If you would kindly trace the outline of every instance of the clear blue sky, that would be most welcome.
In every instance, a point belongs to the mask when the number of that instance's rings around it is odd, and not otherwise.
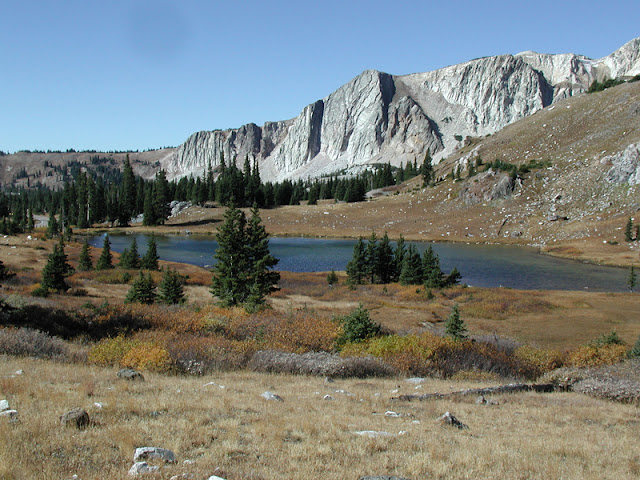
[[[640,0],[507,2],[503,1],[379,1],[341,0],[305,1],[85,0],[37,1],[0,0],[0,150],[12,152],[21,149],[55,149],[140,150],[180,144],[193,132],[295,117],[306,105],[324,97],[366,69],[378,69],[395,75],[426,71],[484,56],[533,50],[545,53],[578,53],[594,58],[605,56],[640,34]]]

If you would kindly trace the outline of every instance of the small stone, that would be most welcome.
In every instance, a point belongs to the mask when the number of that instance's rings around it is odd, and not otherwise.
[[[396,417],[396,418],[401,416],[402,415],[398,413],[393,411],[386,411],[385,414],[385,416],[390,417]]]
[[[18,421],[18,412],[15,410],[11,409],[7,409],[0,412],[0,417],[7,417],[9,421],[9,422],[14,423]]]
[[[425,378],[419,377],[415,377],[406,379],[407,384],[408,383],[415,384],[420,384],[425,382]]]
[[[136,448],[134,455],[134,462],[138,462],[142,460],[157,459],[163,460],[166,463],[176,463],[177,461],[174,453],[170,450],[162,448],[154,447],[142,447],[140,448]]]
[[[21,369],[18,370],[13,374],[19,376],[24,374],[24,371]]]
[[[354,434],[361,436],[365,436],[370,438],[387,437],[392,437],[396,435],[385,431],[355,431]]]
[[[334,380],[330,377],[326,376],[328,377],[325,377],[324,382],[325,383],[334,383]]]
[[[175,475],[170,478],[170,480],[190,480],[195,478],[195,476],[193,474],[189,473],[183,473],[179,475]]]
[[[86,428],[89,424],[89,415],[83,408],[78,407],[71,410],[60,416],[60,421],[61,425],[66,426],[74,426],[79,429]]]
[[[214,475],[208,478],[208,480],[225,480],[224,478]]]
[[[404,477],[393,476],[389,476],[383,475],[385,476],[364,476],[359,478],[359,480],[408,480]]]
[[[284,400],[278,395],[268,391],[265,392],[261,394],[262,395],[260,396],[266,400],[271,401],[276,401],[283,402]]]
[[[468,426],[464,424],[449,412],[447,412],[441,417],[440,417],[439,421],[447,425],[450,425],[455,427],[459,429],[465,429],[469,428]]]
[[[132,369],[128,368],[124,368],[117,372],[117,377],[127,380],[134,381],[145,381],[144,376],[140,373]]]
[[[333,399],[335,398],[330,395],[325,395],[323,398],[323,400],[335,400]]]
[[[160,468],[156,466],[150,466],[145,462],[137,462],[129,469],[128,475],[133,476],[141,475],[146,474],[153,474],[159,472]]]
[[[9,409],[9,405],[8,400],[4,399],[6,400],[0,400],[0,412]]]

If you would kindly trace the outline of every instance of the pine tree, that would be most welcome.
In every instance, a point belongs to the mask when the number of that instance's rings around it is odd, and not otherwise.
[[[113,268],[111,251],[110,250],[110,243],[109,236],[105,234],[103,245],[102,252],[97,262],[96,266],[96,270],[102,270],[109,269]]]
[[[153,208],[156,222],[163,225],[170,215],[169,203],[170,201],[169,194],[169,187],[164,170],[160,170],[156,175],[154,186],[153,199]]]
[[[629,217],[628,221],[625,228],[625,241],[630,242],[634,241],[633,234],[633,221],[631,217]]]
[[[0,281],[4,281],[15,276],[16,275],[14,272],[10,272],[8,269],[0,259]],[[0,299],[0,305],[2,305],[1,301]]]
[[[134,302],[146,304],[152,304],[155,302],[156,296],[155,290],[156,288],[155,284],[150,274],[144,274],[142,270],[141,270],[139,275],[129,290],[125,299],[125,303],[132,303]]]
[[[627,284],[628,287],[630,292],[632,292],[636,285],[637,277],[633,265],[631,265],[629,272],[629,274]]]
[[[451,312],[445,324],[445,333],[452,338],[457,341],[463,340],[467,338],[467,330],[466,326],[464,322],[460,317],[459,308],[457,302],[452,308]]]
[[[150,226],[157,225],[157,221],[155,216],[155,212],[153,206],[153,187],[149,186],[146,191],[144,200],[143,213],[143,226]]]
[[[431,245],[430,245],[425,252],[423,256],[422,263],[423,279],[426,288],[442,288],[444,280],[444,275],[440,266],[439,258],[435,253]]]
[[[145,254],[141,260],[141,268],[155,271],[159,270],[159,266],[158,262],[159,258],[157,251],[157,244],[155,239],[152,235],[148,242],[147,250]]]
[[[122,189],[121,202],[119,212],[119,220],[122,225],[128,225],[129,221],[135,213],[136,201],[136,186],[135,177],[129,159],[129,154],[127,154],[123,171]]]
[[[125,249],[121,255],[120,260],[118,267],[124,269],[141,269],[141,263],[137,247],[137,242],[136,237],[134,237],[131,244],[129,249]]]
[[[55,215],[55,211],[51,210],[48,223],[47,230],[47,235],[50,239],[51,238],[58,236],[59,230],[58,222],[57,221]]]
[[[423,274],[422,269],[422,264],[419,252],[413,244],[409,244],[406,254],[403,261],[403,266],[399,278],[400,283],[404,285],[418,285],[422,283]]]
[[[327,276],[327,282],[330,287],[333,287],[337,282],[338,284],[338,277],[333,268],[330,273]]]
[[[79,256],[78,267],[78,271],[89,271],[93,269],[93,266],[89,251],[89,245],[88,240],[85,239]]]
[[[68,287],[65,281],[65,277],[69,276],[73,270],[67,261],[67,257],[64,251],[64,245],[62,241],[60,243],[55,245],[52,253],[48,255],[48,260],[42,272],[42,277],[41,284],[42,288],[51,291],[62,291],[67,289]]]
[[[365,254],[366,262],[366,274],[371,284],[376,284],[377,274],[376,268],[377,254],[378,242],[377,237],[375,232],[372,233],[367,242]]]
[[[458,284],[462,276],[458,270],[457,267],[453,267],[455,268],[444,278],[443,282],[443,286],[446,287],[450,287],[455,285]]]
[[[427,187],[432,183],[433,177],[433,173],[432,158],[429,150],[427,150],[423,163],[421,167],[421,171],[423,183],[422,187]]]
[[[376,275],[380,283],[385,284],[391,283],[392,282],[395,271],[394,253],[387,232],[385,232],[376,250],[376,256],[375,265]]]
[[[400,275],[401,274],[407,247],[406,246],[404,238],[401,234],[399,239],[394,250],[394,254],[395,268],[393,277],[393,281],[399,281]]]
[[[272,269],[280,261],[270,254],[269,247],[268,235],[261,222],[261,218],[257,207],[254,203],[246,230],[247,242],[246,248],[248,260],[250,266],[249,283],[249,294],[245,302],[245,307],[254,310],[264,304],[264,298],[271,293],[280,290],[275,286],[280,279],[280,274]]]
[[[366,274],[366,249],[364,241],[362,237],[360,237],[354,247],[352,258],[347,264],[346,271],[348,278],[348,282],[352,285],[360,285],[364,283],[364,278]]]
[[[159,292],[158,299],[161,303],[170,304],[183,304],[186,300],[183,287],[184,282],[184,278],[182,275],[178,274],[176,270],[169,268],[164,271],[161,282],[159,286]]]

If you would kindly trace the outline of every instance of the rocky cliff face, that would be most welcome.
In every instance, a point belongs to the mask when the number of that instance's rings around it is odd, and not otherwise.
[[[423,158],[427,150],[431,151],[436,161],[453,152],[464,137],[490,134],[559,100],[585,91],[593,81],[640,74],[640,38],[630,41],[609,56],[596,60],[573,54],[549,55],[532,52],[483,58],[425,73],[395,76],[372,70],[366,71],[325,98],[305,107],[299,116],[290,120],[267,123],[261,127],[251,123],[232,130],[198,132],[189,137],[163,165],[171,178],[189,175],[201,175],[208,165],[218,166],[223,155],[227,163],[235,160],[241,166],[246,156],[259,161],[261,176],[265,181],[313,177],[346,169],[354,171],[368,164],[389,161],[394,165]]]

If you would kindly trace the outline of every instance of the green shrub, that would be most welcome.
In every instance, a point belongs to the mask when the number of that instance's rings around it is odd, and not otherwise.
[[[338,348],[348,342],[356,342],[377,336],[381,333],[381,325],[371,320],[368,310],[364,308],[361,303],[354,311],[347,315],[334,319],[342,326],[342,330],[336,341]]]

